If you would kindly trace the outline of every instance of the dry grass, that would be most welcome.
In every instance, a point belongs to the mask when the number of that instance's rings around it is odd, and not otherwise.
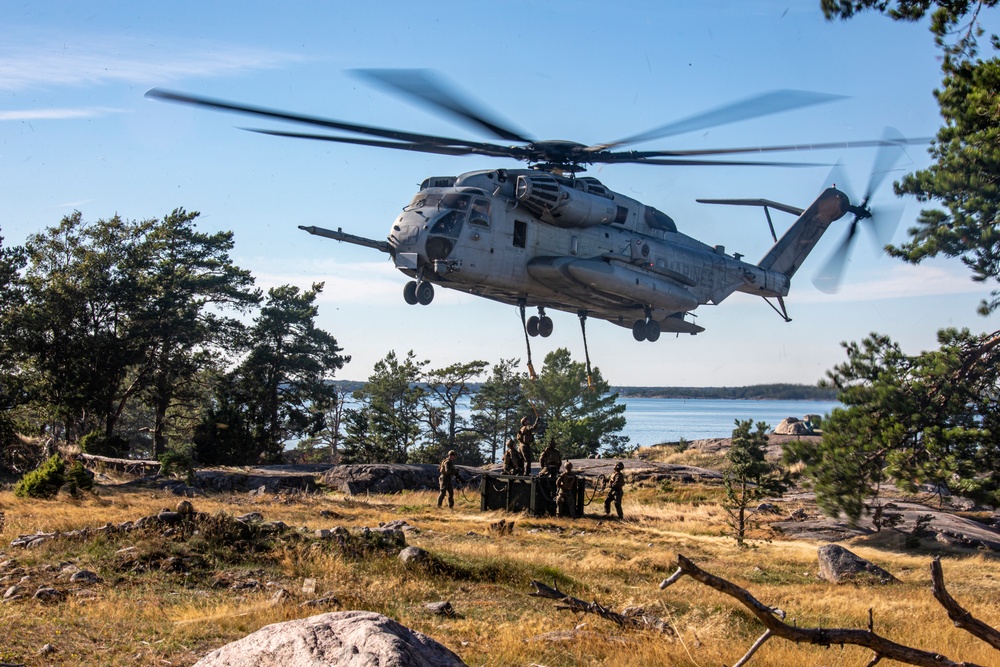
[[[687,578],[663,592],[656,585],[673,571],[676,553],[684,553],[705,569],[748,588],[760,601],[782,608],[801,626],[864,627],[872,607],[877,632],[896,640],[983,665],[1000,664],[998,652],[953,627],[929,590],[928,555],[862,544],[848,546],[899,576],[901,584],[890,587],[833,586],[817,579],[816,543],[776,541],[741,551],[725,535],[725,520],[714,486],[674,485],[626,489],[625,522],[609,521],[594,513],[576,521],[478,512],[478,497],[458,497],[455,512],[435,508],[435,493],[405,493],[392,497],[346,498],[339,494],[288,499],[221,496],[194,500],[198,511],[237,514],[255,511],[298,528],[366,527],[402,517],[421,530],[407,535],[408,543],[428,549],[435,560],[430,567],[409,570],[389,555],[352,558],[332,548],[311,548],[307,540],[291,540],[257,553],[207,553],[187,573],[122,569],[118,550],[129,545],[153,554],[188,554],[189,545],[155,536],[134,534],[83,541],[58,540],[29,550],[0,547],[0,561],[15,557],[36,586],[43,582],[70,589],[62,563],[96,571],[105,582],[91,587],[95,598],[70,597],[52,606],[25,599],[0,605],[0,661],[41,665],[189,665],[210,650],[269,624],[325,611],[364,609],[383,613],[446,644],[470,665],[714,666],[736,662],[763,629],[738,603]],[[0,501],[7,523],[0,545],[22,534],[130,521],[176,504],[176,497],[145,491],[103,490],[100,498],[77,502],[20,500],[3,491]],[[529,597],[531,578],[554,584],[571,595],[619,609],[637,604],[670,621],[677,638],[623,632],[603,619],[557,611],[552,601]],[[948,588],[975,616],[1000,627],[1000,580],[994,559],[982,554],[943,559]],[[797,646],[774,638],[750,663],[758,667],[865,664],[871,656],[859,649]],[[459,614],[455,619],[430,615],[423,605],[440,600],[449,600]],[[517,521],[513,536],[491,537],[487,526],[501,517]],[[301,600],[332,595],[340,604],[321,610],[299,608]],[[260,589],[239,590],[212,585],[220,579],[260,581]],[[315,595],[301,594],[303,578],[317,579]],[[560,641],[537,638],[554,630],[566,633]],[[271,599],[279,586],[291,594],[284,602]],[[43,644],[52,644],[57,652],[41,657],[36,655]],[[599,509],[600,497],[587,510]]]

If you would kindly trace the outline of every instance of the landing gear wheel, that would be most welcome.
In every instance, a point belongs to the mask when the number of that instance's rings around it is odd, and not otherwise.
[[[548,316],[543,316],[538,320],[537,329],[538,334],[542,337],[549,337],[553,331],[554,326],[552,321]]]
[[[636,341],[642,341],[646,340],[646,320],[636,320],[632,327],[633,336]]]
[[[416,293],[417,287],[417,283],[414,281],[408,281],[404,287],[403,294],[405,302],[410,305],[416,305],[418,301]]]
[[[434,289],[431,283],[424,281],[417,284],[415,293],[418,304],[425,305],[430,304],[434,297]]]
[[[661,330],[659,324],[654,320],[649,320],[645,325],[645,336],[648,341],[655,342],[660,336]]]
[[[540,318],[536,316],[532,316],[527,319],[526,325],[526,330],[529,336],[534,337],[538,336],[540,332],[539,327],[540,322]]]

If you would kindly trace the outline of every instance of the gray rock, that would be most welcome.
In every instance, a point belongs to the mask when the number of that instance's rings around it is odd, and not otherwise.
[[[263,514],[259,512],[251,512],[234,518],[236,519],[236,521],[247,524],[254,524],[263,522],[264,518]]]
[[[403,549],[398,556],[399,560],[405,564],[418,564],[423,563],[429,560],[430,554],[425,550],[414,546],[410,546]]]
[[[818,548],[820,577],[834,583],[841,583],[860,580],[875,581],[884,584],[899,582],[892,574],[878,566],[860,557],[841,546],[834,544],[828,544]]]
[[[788,417],[783,420],[775,427],[774,432],[777,435],[809,435],[813,430],[803,421],[795,417]]]
[[[63,599],[64,595],[62,592],[50,587],[43,586],[38,589],[33,596],[33,598],[42,602],[57,602]]]
[[[324,614],[303,619],[270,625],[248,636],[217,649],[197,662],[195,667],[236,667],[246,665],[258,667],[313,667],[321,665],[329,667],[465,667],[465,663],[453,652],[427,636],[411,630],[380,614],[364,611],[349,611]]]
[[[185,516],[175,511],[164,510],[157,514],[157,519],[166,524],[173,524],[180,523]]]
[[[772,503],[765,503],[758,504],[756,511],[761,513],[776,514],[780,514],[781,512],[780,508],[776,505]]]
[[[430,603],[425,605],[425,608],[432,613],[438,615],[450,617],[454,617],[455,613],[454,609],[449,601],[440,601],[438,602]]]
[[[71,575],[70,580],[71,583],[75,583],[92,584],[102,582],[101,578],[94,572],[86,570],[79,570]]]
[[[15,598],[21,596],[24,592],[24,588],[16,584],[9,587],[5,592],[2,599],[10,599]]]

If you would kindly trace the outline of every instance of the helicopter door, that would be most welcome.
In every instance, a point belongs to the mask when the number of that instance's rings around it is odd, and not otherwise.
[[[491,203],[487,198],[475,197],[472,202],[469,213],[468,223],[460,241],[462,248],[461,253],[463,260],[463,280],[480,283],[490,276],[493,263],[494,252],[493,233],[491,222]]]

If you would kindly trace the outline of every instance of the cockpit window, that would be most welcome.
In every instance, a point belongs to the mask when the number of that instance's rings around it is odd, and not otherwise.
[[[434,223],[429,233],[433,234],[447,236],[453,238],[457,238],[467,214],[465,210],[450,210],[441,215]]]
[[[473,201],[469,219],[470,223],[483,226],[489,226],[490,205],[489,200],[477,198]]]
[[[442,210],[448,209],[461,210],[468,210],[472,199],[470,195],[454,193],[425,193],[421,192],[416,195],[411,202],[404,210],[411,210],[419,208],[432,207]]]

